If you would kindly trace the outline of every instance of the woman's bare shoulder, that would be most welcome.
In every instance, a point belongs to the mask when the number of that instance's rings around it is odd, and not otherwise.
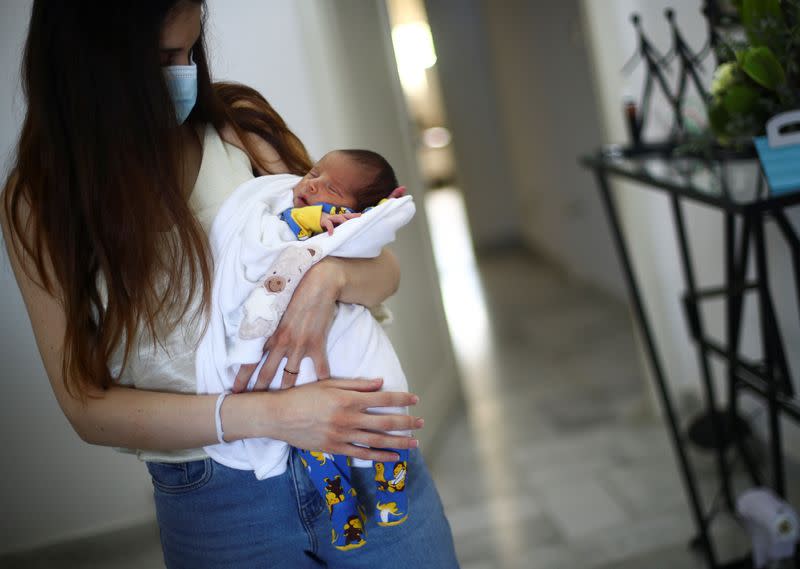
[[[245,152],[249,157],[254,171],[260,175],[288,173],[289,169],[283,161],[275,148],[265,140],[259,136],[253,133],[244,131],[243,135],[246,139],[247,145],[230,124],[225,124],[219,133],[221,138],[226,142],[239,148]],[[265,165],[267,169],[262,168],[259,163]],[[248,145],[250,149],[248,152]]]

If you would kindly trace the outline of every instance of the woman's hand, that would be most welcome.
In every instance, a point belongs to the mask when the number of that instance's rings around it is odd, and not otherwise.
[[[297,375],[288,372],[298,372],[301,359],[309,356],[314,362],[318,380],[331,376],[326,353],[326,339],[333,319],[336,301],[374,307],[396,292],[400,277],[399,265],[395,256],[389,249],[383,249],[380,255],[373,259],[343,259],[335,257],[327,257],[310,269],[302,279],[294,293],[277,329],[263,347],[269,354],[259,373],[254,389],[265,389],[276,373],[281,360],[286,356],[287,362],[282,380],[282,387],[294,386]],[[258,363],[242,365],[232,386],[235,393],[244,391]]]
[[[314,362],[318,380],[330,378],[330,370],[327,358],[326,340],[335,312],[335,305],[344,282],[344,277],[341,273],[341,266],[332,259],[323,259],[308,271],[301,281],[294,293],[277,329],[265,344],[264,351],[269,353],[265,363],[260,370],[253,390],[265,390],[276,373],[282,359],[287,358],[281,388],[293,387],[298,376],[294,372],[298,371],[301,360],[309,356]],[[233,388],[234,393],[244,391],[258,363],[242,365],[236,377]]]
[[[393,448],[399,449],[416,448],[419,442],[411,437],[385,434],[385,431],[415,430],[423,426],[422,418],[406,415],[382,415],[368,413],[367,409],[375,407],[403,407],[416,404],[419,398],[411,393],[393,392],[378,392],[383,380],[349,379],[337,379],[333,381],[316,382],[269,394],[274,404],[268,412],[259,414],[270,424],[266,430],[272,438],[285,441],[298,448],[340,454],[368,460],[391,461],[399,459],[396,454],[382,449]],[[222,423],[226,425],[225,406],[223,406]],[[254,397],[259,394],[248,394],[243,397]],[[358,447],[355,443],[371,448]]]

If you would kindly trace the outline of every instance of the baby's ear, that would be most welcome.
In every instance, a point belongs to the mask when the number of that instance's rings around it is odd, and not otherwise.
[[[407,194],[406,193],[406,187],[404,186],[399,186],[399,187],[393,190],[389,196],[389,198],[398,198],[402,197]]]

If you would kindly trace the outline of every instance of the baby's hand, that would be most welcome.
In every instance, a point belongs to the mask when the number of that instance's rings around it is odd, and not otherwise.
[[[389,196],[389,198],[398,198],[402,197],[406,195],[407,191],[405,186],[399,186],[399,187],[393,190]]]
[[[320,226],[327,230],[328,234],[333,235],[334,227],[340,225],[350,219],[356,218],[361,216],[361,213],[348,213],[331,215],[323,212],[320,219]]]

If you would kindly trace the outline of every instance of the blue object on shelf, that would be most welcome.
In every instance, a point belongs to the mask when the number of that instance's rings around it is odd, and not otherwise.
[[[794,110],[776,115],[766,123],[767,136],[754,138],[755,145],[764,171],[770,186],[771,194],[775,195],[788,193],[800,190],[800,131],[780,132],[784,128],[791,125],[800,126],[800,110]]]
[[[770,192],[774,195],[800,191],[800,131],[780,132],[786,127],[792,125],[800,126],[800,111],[790,111],[775,116],[767,121],[767,136],[759,136],[754,139],[759,159],[769,182]]]

